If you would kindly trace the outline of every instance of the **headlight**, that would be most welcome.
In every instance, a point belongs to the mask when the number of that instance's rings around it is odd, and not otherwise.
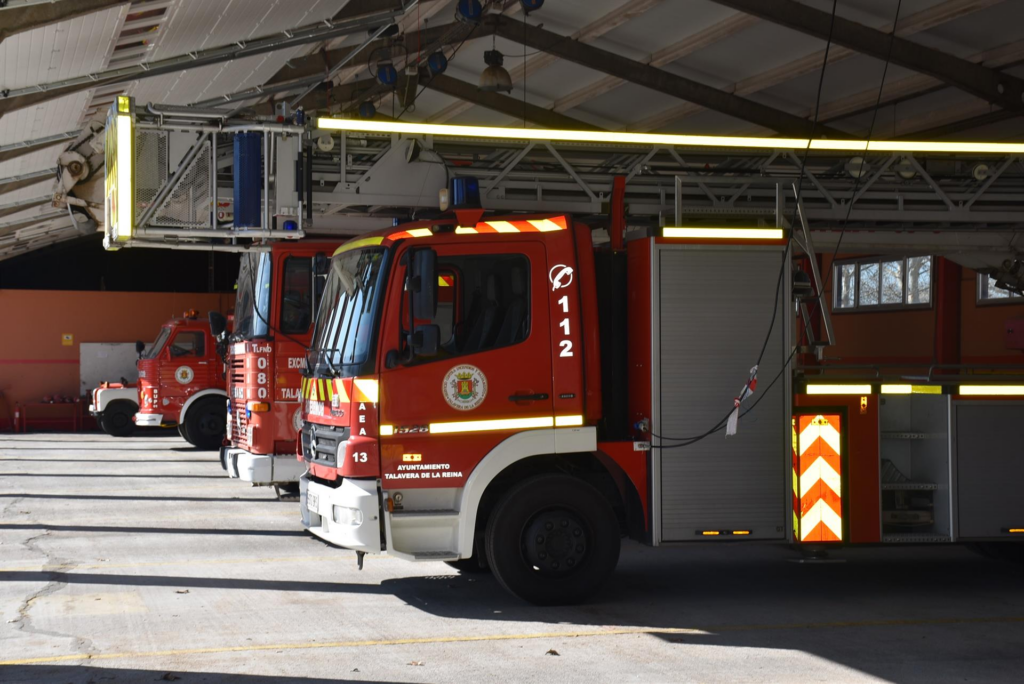
[[[333,520],[336,524],[343,525],[357,526],[362,524],[363,520],[362,512],[358,509],[334,505],[332,514]]]

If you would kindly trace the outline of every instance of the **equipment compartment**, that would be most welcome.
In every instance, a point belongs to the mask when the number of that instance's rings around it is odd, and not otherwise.
[[[881,508],[882,540],[886,542],[939,542],[951,540],[952,528],[950,455],[948,429],[949,419],[949,397],[944,395],[909,394],[884,396],[880,408]]]

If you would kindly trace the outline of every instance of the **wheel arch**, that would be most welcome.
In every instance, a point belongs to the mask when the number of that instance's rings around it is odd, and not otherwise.
[[[213,388],[209,388],[196,393],[189,398],[183,405],[178,417],[179,424],[184,421],[188,411],[196,402],[207,397],[220,396],[226,400],[228,396],[225,390]]]
[[[481,461],[470,475],[462,492],[459,519],[458,553],[462,559],[472,556],[482,538],[478,533],[486,525],[487,517],[502,494],[517,483],[532,476],[547,473],[567,474],[588,482],[609,499],[624,529],[632,535],[637,515],[643,520],[639,496],[626,474],[612,459],[602,456],[596,446],[596,428],[579,428],[571,430],[545,430],[520,433],[502,442]]]

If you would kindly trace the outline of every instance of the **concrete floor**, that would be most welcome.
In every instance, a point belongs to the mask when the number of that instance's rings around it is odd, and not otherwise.
[[[412,564],[385,558],[368,558],[365,571],[356,571],[354,554],[329,547],[300,531],[297,504],[276,501],[270,491],[227,480],[212,452],[197,452],[176,436],[157,433],[122,440],[99,435],[17,435],[0,439],[0,682],[135,682],[411,681],[601,682],[606,681],[768,681],[1021,682],[1024,670],[1024,567],[983,560],[960,548],[865,549],[841,553],[846,563],[798,564],[789,550],[768,546],[649,549],[628,543],[611,587],[589,606],[541,609],[520,603],[501,590],[489,575],[460,576],[443,564]]]

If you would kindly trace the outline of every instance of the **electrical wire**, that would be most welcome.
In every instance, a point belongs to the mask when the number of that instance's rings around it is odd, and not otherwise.
[[[832,44],[832,37],[836,15],[838,0],[833,0],[829,30],[816,94],[813,120],[810,135],[800,163],[800,178],[795,198],[799,200],[805,174],[805,164],[818,123],[820,111],[820,105],[825,73],[828,62],[828,57]],[[782,290],[781,286],[792,244],[792,234],[790,233],[783,253],[774,296],[772,317],[755,365],[760,366],[769,343],[776,324]],[[659,445],[651,448],[673,448],[681,446],[688,446],[701,440],[720,430],[727,421],[734,408],[730,408],[725,417],[709,430],[699,435],[687,438],[681,438],[684,443],[667,447]],[[795,222],[797,206],[795,202],[790,225]],[[677,438],[666,437],[661,439],[676,441]],[[751,382],[748,378],[744,391],[749,387]],[[779,373],[786,370],[789,360]],[[774,384],[777,377],[769,386]]]
[[[877,98],[868,132],[867,139],[871,139],[879,111],[899,17],[903,0],[898,0],[886,59],[884,65]],[[688,438],[678,438],[664,437],[649,433],[653,437],[660,440],[679,441],[679,444],[651,446],[653,448],[668,449],[688,446],[723,429],[729,414],[706,433]],[[752,412],[787,369],[795,356],[798,346],[794,348],[783,366],[770,383],[748,408],[739,415],[743,417]],[[838,253],[852,212],[852,195],[832,258],[833,262]],[[817,101],[815,109],[815,127],[817,123],[824,72],[824,65],[819,81]],[[830,269],[822,286],[822,293],[826,289],[834,269]],[[856,179],[852,192],[855,196],[860,179],[865,174],[860,174]],[[797,192],[798,199],[804,175],[802,160],[801,165],[801,177]],[[761,353],[763,355],[767,346],[768,338],[766,337]],[[769,337],[774,326],[775,314],[769,329]],[[777,291],[775,312],[778,310],[778,292]],[[827,65],[828,46],[826,46],[825,62]],[[809,317],[813,315],[817,309],[813,307]],[[833,9],[833,22],[835,15],[835,3]],[[831,27],[830,29],[829,44],[831,43]],[[804,161],[806,160],[807,149],[805,150]],[[787,243],[787,255],[789,248],[789,243]],[[809,333],[805,328],[804,335]],[[781,272],[779,283],[781,285]],[[815,302],[816,308],[819,302]]]
[[[889,65],[902,3],[902,0],[898,0],[893,23],[886,59],[884,63],[880,85],[866,139],[871,141],[884,91],[884,86]],[[833,264],[840,250],[852,212],[855,197],[861,178],[867,173],[860,173],[855,179],[855,181],[837,242],[829,263],[830,267],[822,285],[819,295],[823,295],[831,281],[834,270]],[[810,319],[817,312],[821,299],[815,301],[809,316]]]

